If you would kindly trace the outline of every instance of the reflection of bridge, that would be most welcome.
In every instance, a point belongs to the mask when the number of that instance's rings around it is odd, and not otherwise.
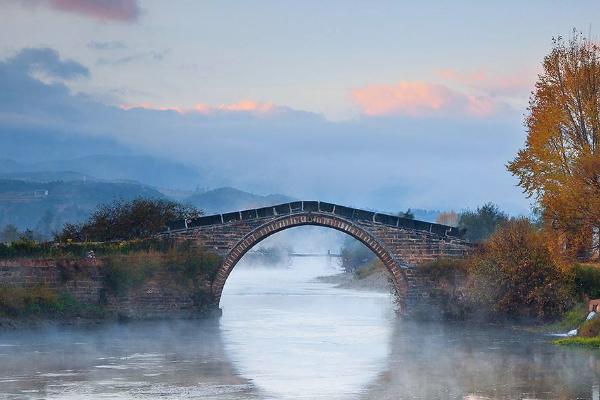
[[[224,258],[214,278],[211,289],[214,303],[218,306],[223,288],[230,273],[242,256],[258,243],[273,234],[296,226],[311,225],[331,228],[347,233],[363,243],[379,257],[389,272],[400,301],[401,311],[407,313],[424,303],[425,292],[423,288],[424,282],[416,267],[420,263],[444,257],[462,257],[470,248],[469,244],[461,239],[461,233],[457,228],[337,205],[330,203],[314,201],[298,201],[274,206],[207,216],[189,220],[173,221],[163,236],[175,236],[190,240],[198,240]]]

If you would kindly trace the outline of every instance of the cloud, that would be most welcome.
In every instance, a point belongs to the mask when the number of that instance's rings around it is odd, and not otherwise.
[[[492,74],[481,69],[469,72],[463,72],[449,68],[437,70],[437,75],[445,81],[449,83],[456,83],[466,88],[474,89],[485,92],[490,96],[506,95],[527,96],[534,85],[536,74],[532,72],[521,71],[513,73],[507,73],[499,75]]]
[[[127,47],[123,42],[119,41],[107,41],[103,42],[97,41],[91,41],[87,43],[87,47],[91,49],[98,50],[119,50],[126,49]]]
[[[440,84],[423,82],[402,81],[392,85],[373,85],[355,89],[352,93],[352,98],[364,114],[370,116],[378,116],[401,115],[414,117],[429,116],[450,116],[463,115],[482,117],[491,115],[495,109],[495,105],[492,100],[483,96],[467,95]]]
[[[128,64],[136,62],[146,62],[159,61],[163,60],[168,51],[164,50],[159,52],[153,51],[141,52],[113,59],[102,58],[98,60],[98,64],[109,65],[121,65]]]
[[[213,106],[203,103],[198,103],[188,108],[173,106],[161,106],[150,103],[128,104],[123,104],[119,107],[124,110],[137,109],[141,109],[163,111],[174,111],[180,114],[188,114],[193,113],[206,114],[210,114],[222,112],[227,113],[250,113],[260,115],[265,115],[286,110],[288,108],[282,107],[277,107],[269,102],[261,102],[250,100],[243,100],[235,103],[225,103],[217,106]]]
[[[49,7],[59,11],[77,14],[83,16],[88,17],[102,21],[111,21],[132,22],[137,20],[140,14],[140,9],[137,0],[46,0],[45,2]]]
[[[61,60],[57,51],[47,48],[28,48],[22,50],[4,64],[7,67],[22,68],[29,73],[40,73],[50,78],[71,79],[79,77],[85,77],[89,76],[89,70],[84,66],[72,60]]]
[[[422,117],[423,110],[450,112],[457,102],[465,114],[488,113],[486,99],[470,98],[447,87],[419,83],[389,90],[386,86],[366,93],[372,96],[383,94],[391,98],[392,107],[373,108],[372,116],[382,109],[386,112],[409,110],[415,114],[392,118],[377,118],[366,115],[351,121],[331,122],[319,115],[252,100],[214,105],[204,103],[184,109],[143,104],[132,107],[109,106],[84,95],[71,93],[63,82],[44,82],[28,72],[34,67],[66,77],[80,76],[88,69],[74,62],[61,59],[56,52],[46,49],[27,49],[0,63],[0,138],[10,142],[10,151],[0,142],[2,157],[17,157],[21,154],[36,154],[39,159],[64,159],[107,150],[97,145],[99,138],[114,144],[125,154],[147,155],[192,165],[202,171],[201,181],[193,183],[205,187],[231,186],[260,193],[284,193],[297,198],[314,199],[390,211],[404,210],[408,208],[453,209],[472,208],[492,199],[510,211],[521,211],[527,208],[527,202],[504,166],[522,144],[524,137],[519,113],[514,119],[458,118],[436,113],[436,118]],[[83,150],[76,150],[71,144],[77,142]]]

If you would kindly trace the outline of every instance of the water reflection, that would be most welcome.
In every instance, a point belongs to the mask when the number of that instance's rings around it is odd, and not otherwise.
[[[238,374],[225,355],[219,325],[214,321],[184,321],[167,323],[153,322],[116,325],[94,329],[57,329],[50,332],[23,332],[0,335],[0,398],[7,399],[96,399],[100,397],[125,399],[136,398],[163,398],[167,399],[196,398],[234,399],[254,398],[258,395],[249,381]]]
[[[447,398],[478,399],[592,399],[600,378],[600,352],[591,350],[559,348],[549,343],[549,338],[519,330],[489,326],[474,328],[462,325],[453,326],[433,324],[396,322],[391,343],[391,350],[386,369],[369,387],[363,398],[368,399],[440,399]]]
[[[331,285],[313,281],[314,276],[324,272],[318,264],[290,270],[271,271],[235,269],[223,297],[224,316],[218,321],[149,322],[97,327],[93,329],[66,328],[49,331],[0,333],[0,399],[95,399],[99,398],[144,399],[330,399],[599,399],[600,351],[558,348],[548,343],[548,338],[518,330],[493,327],[452,326],[401,321],[393,316],[389,295],[335,289]]]
[[[221,323],[227,353],[243,376],[251,377],[254,384],[269,395],[279,399],[346,399],[354,396],[380,373],[387,359],[393,315],[389,294],[369,293],[332,289],[331,285],[311,281],[316,277],[331,271],[315,260],[295,260],[294,268],[274,271],[254,268],[237,268],[232,274],[223,294],[222,307],[224,311]]]

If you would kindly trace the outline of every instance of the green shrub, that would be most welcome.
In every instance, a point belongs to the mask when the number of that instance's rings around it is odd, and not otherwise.
[[[573,267],[576,291],[591,298],[600,298],[600,269],[598,266],[577,264]]]
[[[561,316],[560,320],[546,327],[550,331],[564,331],[574,329],[578,327],[585,321],[588,314],[587,309],[587,305],[584,301],[580,301],[574,305],[571,309],[567,311]]]

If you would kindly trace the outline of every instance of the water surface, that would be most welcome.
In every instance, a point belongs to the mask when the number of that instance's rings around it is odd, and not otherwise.
[[[315,276],[337,272],[321,261],[302,259],[287,269],[235,268],[227,284],[222,299],[223,317],[215,321],[181,321],[114,324],[91,328],[66,328],[38,331],[0,332],[0,399],[156,399],[556,399],[599,399],[600,351],[551,346],[548,337],[510,329],[405,322],[395,317],[389,294],[336,289],[333,285],[315,281]]]

